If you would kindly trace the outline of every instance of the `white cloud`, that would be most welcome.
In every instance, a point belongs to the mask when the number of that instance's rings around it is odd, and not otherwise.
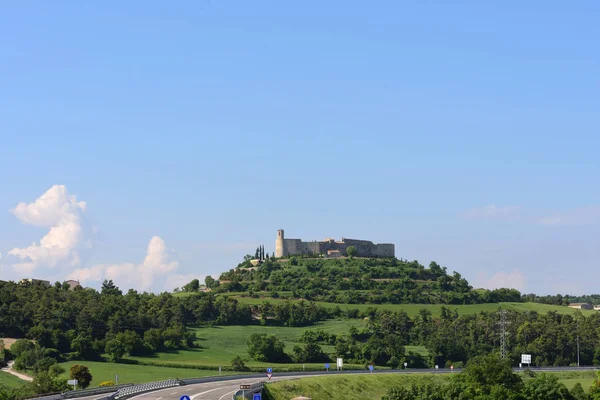
[[[28,277],[45,278],[54,277],[82,264],[84,259],[88,257],[92,246],[93,228],[89,226],[85,216],[86,203],[82,201],[77,201],[76,196],[69,194],[67,188],[63,185],[54,185],[32,203],[20,203],[10,211],[23,223],[39,227],[49,228],[48,233],[42,237],[38,243],[34,242],[30,246],[22,248],[14,248],[7,253],[5,267],[9,266],[16,278]]]
[[[500,219],[507,219],[511,218],[516,217],[522,206],[507,206],[499,207],[493,204],[482,207],[476,208],[469,210],[464,213],[464,217],[473,219],[477,218]]]
[[[185,277],[185,275],[171,274],[178,269],[179,265],[174,251],[166,246],[165,240],[157,236],[153,236],[149,242],[145,259],[140,263],[99,264],[88,268],[81,268],[74,271],[68,276],[68,279],[75,279],[80,281],[83,286],[92,282],[102,282],[104,279],[111,280],[118,286],[123,289],[133,288],[139,291],[166,290],[170,290],[174,288],[170,286],[174,280],[178,280],[178,277]]]
[[[515,269],[508,273],[504,272],[497,272],[493,274],[490,278],[482,278],[481,275],[476,286],[480,287],[492,290],[492,289],[505,288],[511,288],[516,289],[522,292],[526,286],[526,276],[519,270]]]

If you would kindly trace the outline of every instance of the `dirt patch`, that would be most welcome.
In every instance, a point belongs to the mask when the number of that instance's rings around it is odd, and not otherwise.
[[[0,340],[3,341],[4,345],[5,348],[10,349],[11,345],[19,339],[11,338],[4,338],[0,337]],[[33,342],[35,343],[36,342],[32,340],[32,342]]]

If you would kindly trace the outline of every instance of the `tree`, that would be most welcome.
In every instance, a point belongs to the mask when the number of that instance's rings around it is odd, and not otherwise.
[[[30,340],[24,339],[17,339],[12,345],[10,349],[11,353],[14,354],[15,357],[19,357],[22,353],[28,350],[32,350],[35,346],[34,345]]]
[[[121,340],[117,339],[112,339],[107,341],[105,347],[105,351],[109,356],[112,362],[117,362],[121,361],[123,357],[126,352],[125,344]]]
[[[219,285],[219,281],[215,280],[212,276],[208,275],[210,276],[206,276],[205,280],[205,284],[207,288],[213,289],[217,287]]]
[[[475,394],[479,395],[482,394],[489,395],[493,387],[498,386],[505,388],[510,391],[519,392],[523,386],[523,382],[519,375],[514,373],[508,359],[502,359],[499,355],[494,353],[471,358],[462,373],[455,376],[460,376],[469,387],[475,390]]]
[[[105,279],[102,284],[101,294],[114,295],[122,295],[122,294],[121,290],[117,287],[116,286],[112,280],[107,280]]]
[[[244,371],[247,369],[243,360],[240,356],[236,356],[231,362],[231,364],[232,368],[236,371]]]
[[[188,283],[189,284],[184,285],[183,290],[186,292],[195,292],[199,290],[200,284],[198,279],[193,279],[193,280]]]
[[[286,360],[286,355],[284,352],[285,344],[280,339],[273,335],[268,336],[264,334],[253,333],[247,340],[248,352],[253,359],[264,362],[276,362]]]
[[[346,249],[346,251],[347,255],[351,258],[355,256],[357,252],[357,250],[355,246],[348,246]]]
[[[83,388],[87,388],[90,384],[93,378],[87,366],[79,364],[74,364],[70,369],[70,378],[78,380],[78,385]]]

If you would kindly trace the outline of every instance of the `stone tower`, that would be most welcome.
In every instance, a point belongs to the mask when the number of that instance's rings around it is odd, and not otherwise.
[[[284,230],[280,228],[277,232],[276,247],[275,253],[275,257],[280,258],[286,256],[284,246]]]

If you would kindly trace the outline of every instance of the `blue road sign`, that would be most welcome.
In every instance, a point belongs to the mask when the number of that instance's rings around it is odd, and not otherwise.
[[[373,365],[369,365],[369,370],[372,371],[373,371],[374,368]]]
[[[179,399],[182,400],[190,400],[190,397],[186,395],[184,395]]]
[[[253,396],[253,400],[261,400],[262,398],[261,393],[254,393]]]
[[[272,368],[267,368],[267,373],[272,373]]]
[[[325,368],[328,369],[330,368],[330,364],[326,363],[328,364],[325,364]]]

